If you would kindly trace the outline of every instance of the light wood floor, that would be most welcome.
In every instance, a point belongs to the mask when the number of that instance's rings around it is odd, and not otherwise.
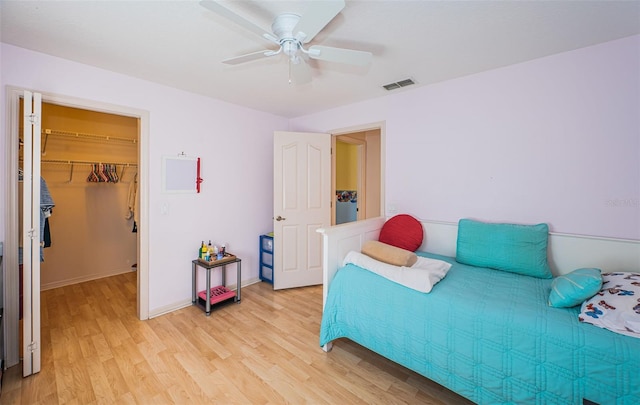
[[[269,404],[388,404],[392,403],[465,404],[471,403],[436,384],[345,339],[338,340],[330,353],[324,353],[318,345],[322,288],[318,286],[274,292],[269,284],[259,283],[243,289],[241,304],[229,304],[215,309],[209,318],[197,307],[189,307],[144,322],[137,320],[135,313],[136,273],[122,275],[42,292],[42,372],[22,379],[20,366],[13,367],[5,374],[0,401],[3,405],[16,404]]]

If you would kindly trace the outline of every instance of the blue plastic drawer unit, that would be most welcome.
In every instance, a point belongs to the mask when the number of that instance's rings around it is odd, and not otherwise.
[[[273,232],[260,236],[260,265],[259,274],[260,280],[273,284],[273,247],[274,249],[273,241]]]

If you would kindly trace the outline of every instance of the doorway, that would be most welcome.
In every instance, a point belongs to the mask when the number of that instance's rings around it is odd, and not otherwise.
[[[55,203],[51,217],[46,219],[50,225],[50,239],[44,250],[45,259],[41,264],[41,291],[137,270],[137,211],[136,207],[139,131],[139,122],[138,118],[69,107],[43,102],[41,123],[42,131],[41,174]]]
[[[273,277],[274,289],[289,288],[320,284],[322,279],[322,241],[316,230],[336,224],[336,181],[342,175],[336,174],[336,142],[357,145],[357,184],[352,194],[358,207],[356,220],[381,217],[383,202],[383,154],[384,123],[375,123],[365,127],[347,129],[330,133],[304,133],[275,131],[274,136],[274,203],[273,222],[274,236]]]
[[[332,206],[332,225],[338,225],[344,223],[377,217],[382,215],[382,146],[382,126],[365,129],[358,129],[333,135],[332,140],[332,174],[332,187],[334,199]]]
[[[148,319],[148,261],[149,253],[148,230],[148,152],[149,130],[149,112],[110,104],[42,93],[43,102],[66,107],[131,117],[137,120],[139,139],[136,152],[138,165],[138,195],[139,216],[138,233],[136,242],[137,286],[137,314],[139,319]],[[4,337],[7,368],[19,363],[19,284],[18,241],[10,237],[5,243],[5,283],[4,287],[5,317],[5,326]],[[5,136],[7,173],[17,173],[19,166],[19,128],[21,120],[19,106],[23,91],[19,88],[7,87],[7,113],[9,133]],[[5,199],[6,212],[5,235],[18,235],[18,177],[7,175]],[[74,174],[81,169],[74,167]]]

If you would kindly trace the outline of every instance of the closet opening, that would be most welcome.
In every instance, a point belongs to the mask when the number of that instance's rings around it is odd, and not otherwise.
[[[40,292],[52,289],[137,271],[139,252],[138,162],[140,154],[140,118],[107,113],[43,102],[41,117],[40,169],[41,173],[41,204],[44,198],[53,206],[47,213],[44,226],[44,238],[40,268]],[[23,271],[21,261],[18,267],[19,276],[19,347],[23,346]],[[25,183],[18,175],[18,244],[22,239],[22,190]],[[22,121],[18,133],[18,173],[22,173],[23,163]],[[135,314],[138,287],[126,290],[132,305],[128,310]],[[81,308],[43,308],[45,326],[47,310],[66,311],[70,318]],[[20,99],[19,114],[23,117],[24,105]]]
[[[139,222],[137,204],[137,182],[138,172],[139,118],[94,111],[42,102],[41,175],[55,204],[45,230],[44,260],[41,264],[41,291],[137,270],[138,245],[137,228]]]
[[[148,211],[149,143],[149,111],[102,102],[43,92],[43,124],[38,119],[38,131],[41,135],[40,155],[42,174],[50,184],[55,205],[50,220],[51,246],[45,249],[41,270],[42,278],[38,275],[38,292],[64,285],[72,286],[85,280],[98,279],[124,271],[134,276],[132,309],[140,320],[149,319],[149,215]],[[19,170],[22,166],[20,144],[24,117],[22,103],[27,90],[7,85],[7,134],[5,141],[7,175],[14,172],[16,176],[7,176],[3,197],[6,209],[5,224],[5,235],[16,235],[5,239],[4,244],[2,299],[4,303],[3,326],[5,367],[15,366],[20,360],[20,334],[22,330],[19,320],[19,261],[19,219],[22,215],[18,189],[31,181],[20,184]],[[65,217],[60,210],[66,198],[57,199],[56,182],[76,192],[78,197],[73,202],[83,201],[83,219],[70,234],[71,240],[77,243],[71,255],[72,264],[60,262],[62,267],[72,267],[61,277],[54,278],[56,262],[53,249],[60,248],[66,232],[58,223]],[[136,207],[138,214],[137,233],[133,232],[131,221],[124,227],[127,241],[135,240],[127,246],[127,253],[116,255],[114,237],[103,239],[113,228],[123,230],[105,220],[107,214],[100,207],[120,206],[117,222],[127,221],[127,203],[114,202],[114,196],[122,196],[120,187],[124,187],[128,198],[130,178],[137,173],[137,196]],[[90,183],[85,181],[93,171],[94,162],[99,173],[101,163],[116,163],[112,169],[120,180]],[[96,224],[104,229],[95,237],[80,241],[72,234]],[[136,129],[129,135],[111,132],[119,125]],[[75,115],[65,117],[52,114],[49,108],[72,111]],[[77,138],[80,150],[72,149],[70,140],[61,143],[62,138]],[[118,256],[117,266],[111,266],[112,273],[102,272],[112,260],[114,255]],[[108,154],[113,144],[117,152]],[[42,308],[44,312],[58,308]],[[131,268],[137,263],[137,272]],[[83,267],[87,271],[79,272]]]

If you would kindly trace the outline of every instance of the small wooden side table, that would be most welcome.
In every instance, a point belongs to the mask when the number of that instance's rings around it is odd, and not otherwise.
[[[220,302],[233,298],[235,302],[239,303],[241,299],[241,258],[234,256],[228,259],[224,258],[220,260],[209,262],[202,261],[198,259],[192,261],[192,304],[198,306],[205,311],[205,315],[209,316],[211,312],[211,305]],[[226,265],[235,263],[237,268],[237,288],[235,292],[229,290],[226,286]],[[197,267],[202,267],[205,271],[206,277],[205,290],[197,293]],[[221,280],[223,285],[211,288],[211,270],[216,268],[221,268]],[[201,297],[204,303],[199,302]]]

